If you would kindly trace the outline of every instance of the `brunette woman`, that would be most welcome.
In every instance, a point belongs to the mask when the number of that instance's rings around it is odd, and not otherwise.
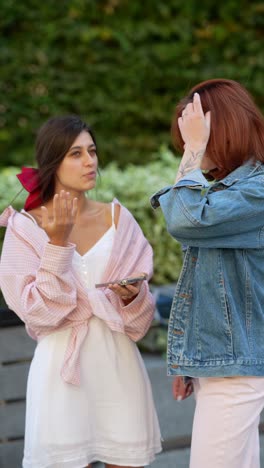
[[[7,225],[0,266],[0,284],[7,304],[25,323],[28,333],[38,341],[28,379],[25,441],[23,468],[82,468],[96,461],[103,461],[107,467],[142,467],[149,464],[160,449],[160,433],[149,380],[141,357],[135,343],[146,333],[152,321],[154,306],[147,282],[152,273],[152,250],[132,215],[115,199],[110,205],[89,199],[89,191],[96,186],[98,159],[95,137],[86,123],[76,116],[52,118],[40,129],[36,144],[36,157],[38,169],[25,168],[18,177],[30,193],[21,214],[10,207],[1,215],[1,225]],[[143,280],[130,285],[120,285],[118,279],[136,277]],[[96,283],[111,283],[96,289]]]

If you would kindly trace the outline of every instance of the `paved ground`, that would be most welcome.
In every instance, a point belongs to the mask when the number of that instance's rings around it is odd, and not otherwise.
[[[183,449],[181,450],[177,450],[173,451],[165,452],[159,455],[158,456],[156,460],[152,465],[151,463],[151,468],[188,468],[189,458],[189,449]]]

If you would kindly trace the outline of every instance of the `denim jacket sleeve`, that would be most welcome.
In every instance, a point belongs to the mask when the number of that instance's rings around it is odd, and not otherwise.
[[[211,248],[264,248],[264,175],[252,178],[248,177],[233,181],[231,185],[223,186],[221,183],[210,185],[203,175],[200,169],[195,169],[173,186],[166,187],[152,196],[151,203],[154,208],[161,207],[166,220],[168,232],[181,243],[193,246]]]

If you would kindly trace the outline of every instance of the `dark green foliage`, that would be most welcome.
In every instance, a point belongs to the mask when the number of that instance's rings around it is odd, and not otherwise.
[[[57,2],[53,0],[26,0],[19,2],[15,0],[2,0],[0,23],[1,32],[0,49],[0,138],[1,166],[33,162],[33,142],[36,130],[48,117],[63,113],[78,113],[94,126],[98,139],[102,162],[118,161],[123,167],[128,161],[143,164],[153,157],[153,152],[163,143],[168,144],[170,121],[176,101],[196,82],[213,77],[226,77],[239,80],[253,93],[260,107],[264,108],[263,85],[263,49],[264,3],[257,0],[228,0],[221,2],[214,0],[187,1],[173,0],[61,0]]]

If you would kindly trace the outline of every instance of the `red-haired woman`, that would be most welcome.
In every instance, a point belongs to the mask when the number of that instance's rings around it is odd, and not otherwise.
[[[260,467],[258,429],[259,417],[264,405],[264,171],[264,118],[247,91],[237,82],[224,79],[213,79],[199,84],[178,104],[172,126],[172,135],[175,146],[184,152],[174,185],[161,190],[151,198],[153,207],[161,206],[171,235],[187,247],[182,271],[176,290],[171,312],[168,336],[168,373],[175,376],[173,384],[174,397],[179,400],[189,395],[194,387],[196,399],[196,406],[193,429],[190,468],[256,468]]]

